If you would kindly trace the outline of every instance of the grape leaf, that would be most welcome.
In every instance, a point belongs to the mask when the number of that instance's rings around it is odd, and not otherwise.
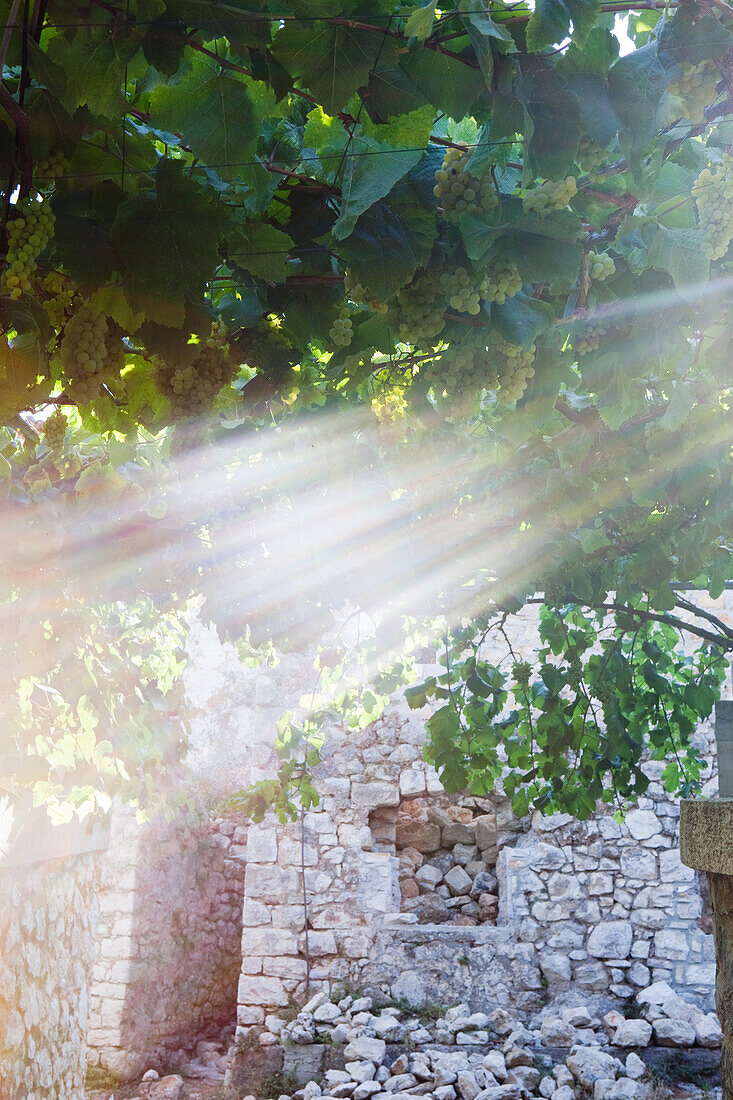
[[[298,79],[324,107],[328,114],[337,115],[360,86],[366,84],[371,69],[377,61],[395,64],[396,52],[391,40],[384,41],[381,36],[347,26],[292,22],[285,25],[276,35],[272,49],[273,54],[294,79]]]
[[[683,297],[695,299],[701,296],[707,284],[711,260],[701,251],[702,239],[698,229],[672,228],[660,225],[649,247],[648,260],[649,264],[658,269],[669,272],[676,288]]]
[[[288,254],[293,248],[293,241],[286,233],[271,225],[256,221],[239,228],[229,239],[229,257],[236,265],[267,281],[279,281],[285,279],[288,263]]]
[[[600,0],[538,0],[530,17],[526,29],[526,40],[527,50],[531,53],[536,53],[548,46],[558,44],[567,37],[572,22],[573,30],[573,40],[582,43],[593,27],[600,9]]]
[[[216,62],[206,57],[198,57],[194,62],[192,70],[180,83],[160,86],[151,99],[151,116],[159,127],[179,134],[198,159],[215,168],[223,180],[237,177],[243,165],[253,154],[259,134],[260,116],[251,99],[245,79],[223,70]]]
[[[401,65],[406,74],[428,101],[454,119],[459,119],[470,113],[473,105],[485,86],[481,73],[462,61],[430,49],[419,47],[402,58]]]
[[[373,295],[382,300],[388,299],[409,281],[419,265],[427,260],[435,237],[435,219],[417,202],[389,205],[383,200],[371,207],[358,219],[351,235],[336,245],[338,252],[356,277]]]
[[[125,266],[125,289],[132,308],[158,318],[171,325],[182,324],[187,292],[197,299],[218,261],[218,243],[228,228],[227,213],[221,205],[214,205],[203,191],[184,175],[183,169],[164,159],[156,170],[156,189],[128,199],[120,205],[110,233],[110,239]]]
[[[358,217],[377,201],[389,193],[395,184],[418,163],[422,156],[422,148],[402,150],[383,145],[366,136],[359,136],[352,143],[352,155],[346,159],[342,189],[341,213],[331,232],[337,240],[342,240],[350,234]]]
[[[405,23],[404,32],[409,37],[416,37],[420,42],[428,38],[431,32],[433,25],[437,3],[437,0],[429,0],[428,4],[423,7],[417,8],[412,11]]]

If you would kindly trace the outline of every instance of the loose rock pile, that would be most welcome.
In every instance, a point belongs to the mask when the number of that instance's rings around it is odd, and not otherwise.
[[[614,1009],[600,1016],[589,1005],[548,1006],[524,1024],[502,1008],[487,1012],[471,1012],[467,1004],[421,1013],[398,1006],[375,1007],[372,998],[348,995],[333,1003],[325,992],[317,993],[291,1021],[269,1014],[257,1039],[261,1046],[303,1047],[321,1043],[341,1049],[343,1068],[328,1068],[320,1081],[311,1080],[291,1094],[282,1094],[274,1100],[403,1100],[416,1097],[432,1100],[572,1100],[592,1094],[594,1100],[649,1100],[648,1070],[640,1054],[648,1046],[719,1048],[723,1037],[717,1017],[680,998],[666,982],[657,982],[636,995],[638,1016],[629,1018]],[[212,1083],[222,1082],[230,1057],[216,1043],[199,1043],[195,1058],[179,1068],[181,1075],[160,1076],[151,1068],[141,1082],[139,1100],[183,1100],[185,1077]]]
[[[645,1063],[636,1051],[652,1044],[665,1047],[699,1046],[708,1048],[721,1047],[722,1033],[716,1016],[682,1000],[665,982],[658,982],[637,995],[639,1018],[628,1018],[614,1010],[600,1017],[585,1005],[544,1009],[526,1026],[499,1007],[490,1013],[472,1012],[466,1004],[454,1006],[429,1024],[395,1006],[373,1011],[372,998],[347,996],[335,1003],[319,992],[290,1023],[269,1015],[258,1041],[263,1045],[324,1043],[343,1044],[344,1068],[327,1070],[322,1084],[311,1082],[292,1094],[292,1100],[403,1100],[417,1096],[435,1100],[524,1100],[536,1096],[551,1100],[573,1100],[584,1090],[598,1100],[646,1100]],[[409,1049],[390,1060],[387,1043],[405,1044]]]
[[[413,798],[402,801],[396,819],[395,842],[400,865],[399,877],[403,912],[413,913],[419,923],[447,923],[461,925],[495,924],[498,912],[497,878],[494,872],[499,849],[504,843],[515,839],[519,824],[509,811],[502,815],[502,809],[486,799],[472,799],[471,804],[449,805],[444,808],[430,803],[424,798]]]

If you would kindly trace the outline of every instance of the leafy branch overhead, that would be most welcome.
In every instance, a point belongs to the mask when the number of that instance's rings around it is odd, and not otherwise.
[[[733,207],[733,15],[724,0],[674,3],[540,0],[535,4],[461,0],[451,9],[420,3],[233,0],[225,5],[173,0],[33,2],[24,7],[6,2],[0,99],[0,329],[0,409],[3,492],[32,509],[77,498],[85,461],[68,459],[75,431],[130,459],[139,440],[180,449],[233,429],[263,433],[289,419],[360,407],[405,452],[436,440],[465,457],[473,472],[470,492],[455,474],[455,520],[470,551],[462,580],[474,587],[473,615],[497,621],[539,593],[567,632],[527,679],[484,667],[465,636],[448,639],[449,679],[427,692],[444,702],[432,724],[434,756],[456,783],[481,785],[507,766],[533,803],[585,810],[614,772],[615,796],[639,791],[638,754],[650,738],[659,751],[687,752],[691,714],[709,711],[729,638],[718,622],[695,632],[679,611],[686,586],[718,596],[733,576],[731,563],[730,276]],[[605,694],[563,697],[561,653]],[[611,615],[611,641],[600,672],[585,642]],[[678,668],[670,654],[682,632],[702,646],[694,664]],[[486,559],[485,530],[502,532],[501,560]],[[604,699],[611,668],[625,688],[612,708]],[[648,677],[654,651],[667,693]],[[622,51],[614,29],[619,14],[626,28]]]

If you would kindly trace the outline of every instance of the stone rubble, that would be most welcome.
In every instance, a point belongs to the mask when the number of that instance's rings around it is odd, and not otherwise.
[[[597,1100],[646,1100],[649,1090],[645,1063],[638,1053],[648,1046],[721,1047],[723,1035],[716,1017],[679,997],[666,982],[657,982],[638,993],[634,1009],[639,1015],[630,1019],[614,1009],[601,1017],[588,1005],[546,1006],[525,1025],[501,1007],[489,1012],[471,1012],[466,1003],[451,1007],[427,1023],[407,1007],[374,1005],[373,998],[348,995],[333,1003],[323,991],[315,995],[294,1018],[286,1021],[274,1014],[268,1016],[258,1039],[263,1046],[279,1043],[286,1047],[311,1043],[343,1048],[344,1069],[327,1069],[320,1082],[311,1081],[282,1100],[402,1100],[418,1096],[427,1100],[529,1100],[532,1096],[552,1100],[572,1100],[585,1095]],[[387,1043],[403,1044],[407,1049],[396,1055]]]

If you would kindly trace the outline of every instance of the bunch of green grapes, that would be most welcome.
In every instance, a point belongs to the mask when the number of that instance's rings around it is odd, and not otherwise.
[[[599,281],[603,281],[615,273],[616,269],[614,259],[605,252],[598,252],[591,250],[588,254],[588,272],[591,278]]]
[[[439,294],[439,280],[433,272],[421,272],[398,293],[395,306],[391,308],[387,316],[387,321],[396,331],[398,341],[420,347],[431,346],[444,327],[446,302]]]
[[[501,304],[518,293],[522,286],[522,280],[516,265],[512,260],[496,260],[489,267],[479,289],[480,297],[484,300],[496,302]]]
[[[337,348],[348,347],[351,343],[353,336],[353,325],[351,319],[348,315],[343,314],[335,319],[329,332],[329,338],[332,344]]]
[[[64,327],[75,296],[75,289],[72,283],[59,272],[53,271],[43,277],[40,283],[40,291],[50,296],[42,299],[42,306],[53,329],[60,330]]]
[[[581,357],[599,348],[601,338],[611,330],[611,322],[583,322],[579,328],[577,334],[573,336],[572,346],[576,357]]]
[[[693,185],[692,194],[697,208],[700,227],[703,237],[702,252],[713,260],[723,257],[726,253],[733,236],[733,157],[727,153],[722,157],[722,163],[713,171],[706,167],[700,174]]]
[[[677,81],[670,85],[669,91],[680,98],[687,118],[694,122],[703,122],[705,117],[704,111],[706,107],[716,99],[716,84],[720,78],[720,72],[714,61],[707,60],[697,65],[692,65],[686,62],[682,62],[682,74]]]
[[[576,161],[586,173],[592,174],[596,168],[600,167],[608,155],[606,149],[601,146],[587,135],[583,135],[580,140],[576,156]]]
[[[37,162],[34,168],[34,180],[42,190],[48,189],[60,177],[66,172],[69,162],[65,154],[59,150],[53,150],[48,155]]]
[[[498,365],[499,397],[501,401],[507,403],[520,400],[525,391],[529,381],[535,374],[533,364],[536,353],[534,344],[527,348],[507,341],[495,334],[493,339],[498,351]]]
[[[563,180],[557,181],[548,180],[528,190],[522,200],[523,210],[528,213],[536,213],[543,216],[552,211],[565,208],[577,192],[577,182],[575,177],[570,175]]]
[[[448,303],[451,309],[460,313],[467,313],[476,317],[480,312],[480,294],[476,279],[464,266],[459,266],[453,269],[442,272],[439,281],[440,291]]]
[[[446,221],[457,223],[460,213],[469,212],[478,215],[489,213],[498,204],[498,197],[491,174],[487,172],[479,177],[468,171],[466,167],[471,151],[467,149],[448,148],[444,156],[442,166],[435,174],[436,183],[433,192],[441,207]]]
[[[177,421],[193,421],[204,417],[211,411],[214,401],[224,386],[231,382],[233,371],[229,358],[229,346],[226,331],[218,321],[212,324],[210,336],[199,345],[199,350],[191,363],[184,367],[175,367],[158,357],[152,358],[157,387],[170,401],[172,418]]]
[[[236,338],[236,348],[243,362],[256,371],[261,365],[263,357],[269,348],[276,347],[283,349],[289,346],[280,326],[278,318],[268,315],[253,326],[241,330]]]
[[[43,432],[45,441],[50,450],[56,451],[62,449],[65,438],[67,426],[67,418],[61,410],[57,408],[46,420],[43,426]]]
[[[440,364],[440,377],[443,388],[449,397],[455,398],[466,393],[472,394],[481,389],[495,389],[498,385],[498,376],[495,365],[490,358],[483,340],[478,344],[475,340],[470,342],[453,342],[443,353]]]
[[[385,313],[388,308],[386,304],[371,295],[371,294],[351,273],[347,272],[344,278],[344,285],[347,298],[352,302],[358,305],[364,305],[374,312],[381,313]]]
[[[122,340],[123,330],[116,322],[88,303],[82,303],[66,323],[60,349],[60,357],[66,389],[70,400],[79,405],[84,405],[99,397],[104,390],[119,383],[121,372],[125,365],[125,350]]]
[[[108,330],[107,317],[88,303],[83,303],[72,315],[65,327],[60,352],[61,362],[69,395],[77,404],[86,404],[99,395],[104,377],[108,351],[106,338]]]
[[[16,299],[24,292],[30,291],[32,286],[31,281],[37,269],[37,258],[47,246],[53,234],[55,218],[48,203],[38,199],[25,198],[16,203],[14,215],[8,222],[6,228],[8,243],[5,269],[2,276],[2,288],[8,291],[11,298]]]

